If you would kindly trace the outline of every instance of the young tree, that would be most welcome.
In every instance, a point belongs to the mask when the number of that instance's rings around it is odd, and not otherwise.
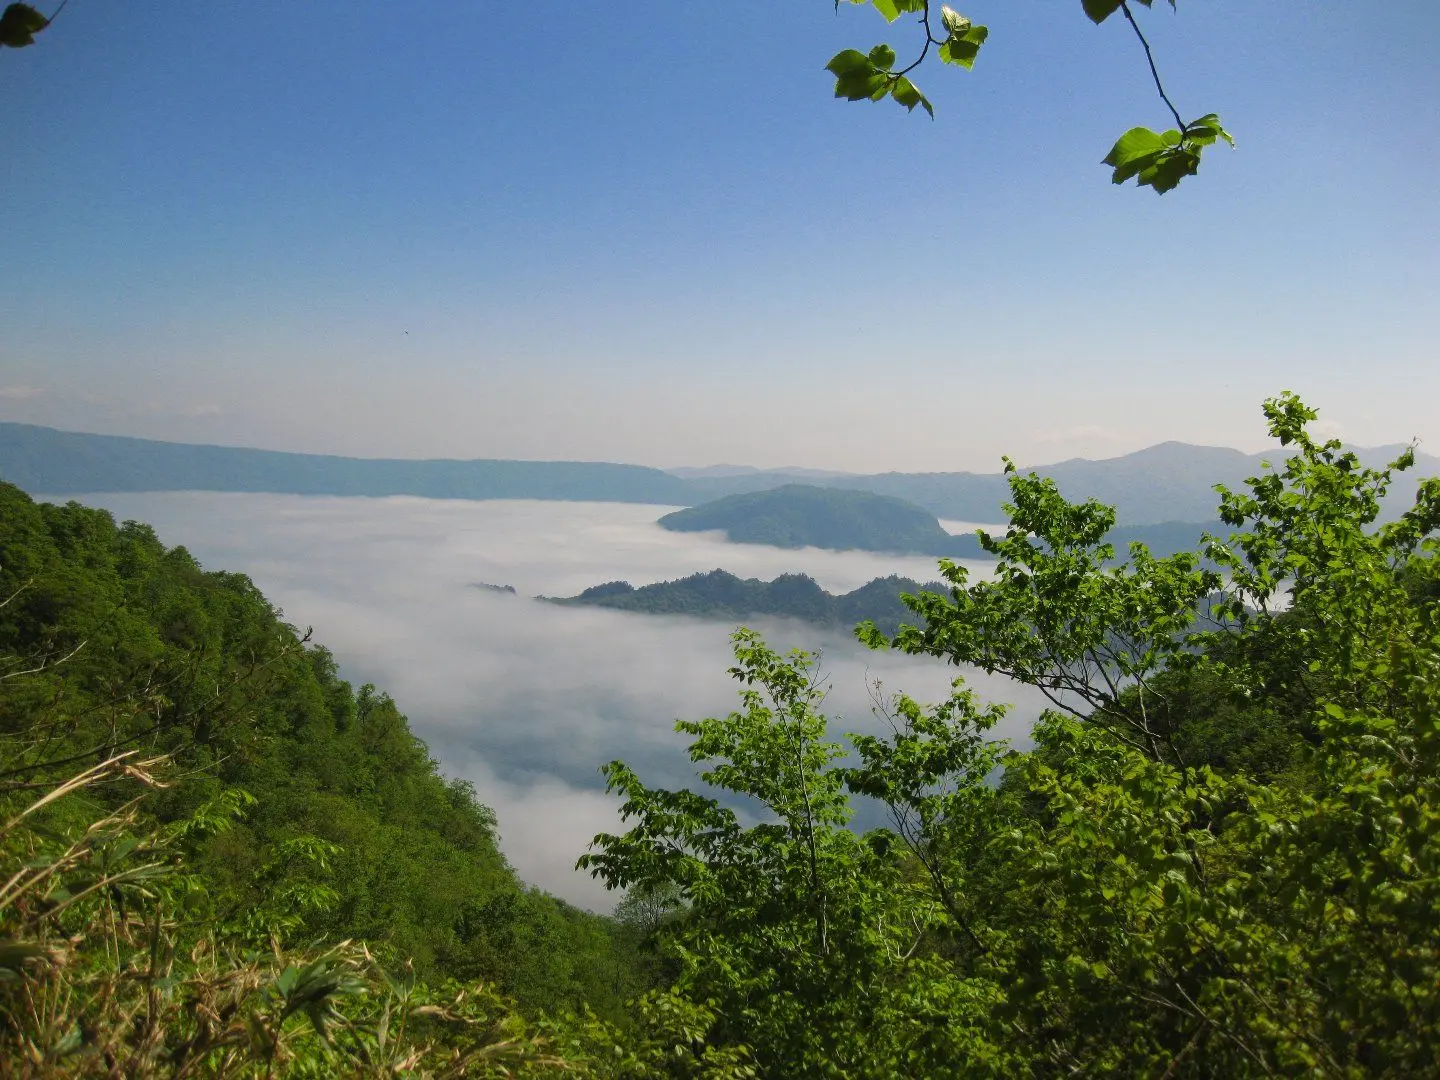
[[[909,598],[918,622],[888,642],[869,627],[866,640],[993,671],[1040,689],[1052,700],[1024,754],[986,740],[998,715],[961,688],[938,709],[897,698],[891,738],[850,737],[859,764],[843,767],[825,734],[804,654],[782,662],[746,631],[737,635],[737,676],[747,683],[745,713],[684,726],[707,783],[758,800],[762,823],[745,829],[734,812],[691,792],[652,792],[619,762],[606,770],[636,825],[624,836],[601,836],[585,862],[612,883],[674,881],[695,904],[670,941],[686,964],[681,990],[723,1002],[717,1039],[746,1039],[768,1075],[1417,1076],[1431,1070],[1440,1016],[1440,688],[1440,480],[1422,481],[1413,508],[1377,528],[1380,499],[1410,450],[1386,470],[1363,469],[1353,454],[1306,431],[1315,414],[1288,393],[1266,404],[1271,433],[1295,454],[1236,493],[1221,490],[1221,517],[1238,531],[1195,555],[1156,560],[1137,544],[1119,567],[1102,538],[1112,519],[1103,506],[1067,503],[1050,482],[1012,473],[1012,521],[1004,537],[981,537],[998,562],[992,579],[972,584],[958,564],[941,564],[952,591]],[[1268,729],[1286,750],[1266,772],[1220,760],[1196,734],[1227,730],[1246,738]],[[889,807],[893,827],[857,837],[845,832],[849,795],[873,797]]]
[[[900,67],[896,49],[882,43],[866,51],[847,48],[832,58],[826,67],[835,77],[835,97],[854,101],[891,99],[912,112],[919,105],[933,118],[933,107],[909,76],[934,54],[944,64],[972,70],[980,49],[989,38],[989,27],[978,25],[946,4],[936,14],[929,0],[848,0],[851,4],[871,6],[891,24],[904,15],[914,16],[919,25],[919,49],[915,59]],[[1203,150],[1221,140],[1233,147],[1235,142],[1214,112],[1186,121],[1165,90],[1149,43],[1136,19],[1131,3],[1150,8],[1154,0],[1082,0],[1083,13],[1098,25],[1121,13],[1140,43],[1157,92],[1176,126],[1160,133],[1144,127],[1132,127],[1119,138],[1102,162],[1112,168],[1112,182],[1123,185],[1130,178],[1162,195],[1176,187],[1184,177],[1197,174]]]

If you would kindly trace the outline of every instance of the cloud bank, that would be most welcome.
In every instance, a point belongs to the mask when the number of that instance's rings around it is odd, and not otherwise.
[[[671,533],[654,524],[666,508],[618,504],[341,498],[205,493],[84,495],[79,500],[153,525],[167,543],[186,545],[207,567],[246,571],[293,624],[312,627],[352,682],[373,682],[394,696],[448,774],[468,777],[498,814],[502,848],[525,879],[587,907],[607,909],[615,899],[572,867],[594,833],[617,827],[616,801],[604,794],[598,767],[623,757],[649,782],[681,787],[695,775],[673,721],[728,712],[735,703],[727,623],[548,605],[533,595],[569,595],[598,582],[623,578],[637,585],[721,567],[743,576],[773,577],[788,570],[809,572],[829,591],[848,591],[877,576],[897,572],[925,581],[936,577],[934,559],[855,552],[795,551],[728,543],[712,534]],[[819,648],[832,690],[826,704],[837,732],[874,729],[868,681],[930,701],[944,696],[956,671],[936,662],[865,650],[844,636],[785,620],[757,620],[756,625],[776,647]],[[1023,737],[1040,704],[1004,680],[972,672],[972,683],[990,699],[1019,701],[1003,735]],[[515,586],[518,596],[474,588],[475,582]]]

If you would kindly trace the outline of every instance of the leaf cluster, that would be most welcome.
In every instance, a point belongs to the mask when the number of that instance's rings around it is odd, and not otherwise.
[[[890,23],[904,14],[918,14],[925,34],[920,58],[896,71],[897,54],[889,44],[878,44],[865,53],[855,49],[841,50],[825,66],[835,77],[834,96],[852,101],[891,99],[911,112],[919,105],[933,119],[934,107],[909,78],[909,73],[922,64],[932,46],[937,47],[941,62],[972,70],[980,48],[988,37],[988,28],[971,24],[969,19],[947,6],[941,8],[942,36],[937,36],[932,27],[929,0],[849,0],[854,4],[869,3]]]
[[[918,104],[934,119],[934,107],[909,78],[911,72],[923,64],[933,46],[942,62],[970,70],[990,31],[946,5],[940,8],[939,27],[933,26],[929,0],[849,0],[853,4],[869,4],[890,23],[905,14],[918,14],[923,36],[919,58],[896,71],[897,52],[886,43],[868,50],[848,49],[836,54],[825,67],[835,76],[835,97],[852,101],[893,99],[911,112]],[[1164,90],[1150,46],[1126,0],[1081,0],[1085,14],[1097,26],[1119,12],[1129,24],[1142,45],[1157,92],[1174,117],[1177,127],[1161,132],[1136,126],[1123,133],[1102,162],[1112,168],[1113,183],[1122,184],[1132,179],[1160,195],[1172,190],[1187,176],[1197,174],[1203,150],[1221,139],[1234,148],[1234,141],[1213,112],[1186,124]],[[1143,7],[1150,8],[1154,0],[1134,0]],[[1168,0],[1173,9],[1177,0]]]

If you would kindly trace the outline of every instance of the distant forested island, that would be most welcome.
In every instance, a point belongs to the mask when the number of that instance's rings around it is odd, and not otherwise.
[[[893,634],[902,623],[915,624],[919,618],[900,601],[900,595],[929,591],[949,594],[948,586],[937,583],[921,584],[907,577],[893,575],[875,579],[851,592],[837,595],[825,591],[807,574],[784,574],[771,581],[744,579],[721,569],[637,588],[621,580],[594,586],[571,598],[541,598],[562,605],[603,607],[654,614],[676,614],[735,621],[760,616],[789,617],[821,626],[848,629],[869,619],[886,632]]]
[[[798,484],[789,484],[768,490],[731,495],[660,517],[659,524],[668,530],[686,532],[720,530],[733,542],[764,544],[787,548],[816,547],[838,550],[861,550],[958,556],[957,539],[941,526],[933,513],[905,500],[863,491]]]
[[[833,550],[860,550],[979,559],[989,558],[976,534],[951,535],[928,510],[904,500],[862,491],[790,483],[774,489],[727,496],[663,516],[659,525],[674,531],[722,531],[731,542],[764,544],[787,548],[814,547]],[[1196,549],[1203,532],[1224,533],[1225,526],[1217,522],[1174,522],[1114,528],[1107,538],[1123,561],[1131,542],[1140,541],[1157,557]]]

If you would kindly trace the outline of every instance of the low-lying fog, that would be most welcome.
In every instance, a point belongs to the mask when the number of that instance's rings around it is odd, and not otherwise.
[[[594,833],[617,827],[616,801],[605,795],[597,767],[615,757],[627,759],[651,784],[687,785],[695,776],[672,722],[727,712],[734,706],[727,623],[551,605],[531,599],[536,595],[565,596],[600,582],[623,579],[639,585],[721,567],[746,578],[803,570],[832,592],[850,590],[877,576],[898,572],[924,582],[938,578],[932,558],[729,544],[715,534],[669,533],[654,522],[671,508],[630,504],[316,497],[185,492],[80,496],[78,501],[153,525],[165,543],[185,545],[207,568],[245,571],[294,625],[314,627],[315,638],[333,651],[346,678],[375,684],[392,695],[448,773],[468,777],[498,814],[503,850],[525,879],[584,906],[607,911],[616,898],[572,867]],[[928,701],[944,697],[955,670],[936,662],[866,650],[844,635],[785,620],[754,620],[774,646],[822,649],[832,688],[828,703],[836,733],[876,728],[866,681]],[[1001,735],[1022,739],[1040,708],[1038,696],[975,672],[971,682],[987,697],[1017,703]],[[515,586],[516,596],[469,587],[476,582]]]

